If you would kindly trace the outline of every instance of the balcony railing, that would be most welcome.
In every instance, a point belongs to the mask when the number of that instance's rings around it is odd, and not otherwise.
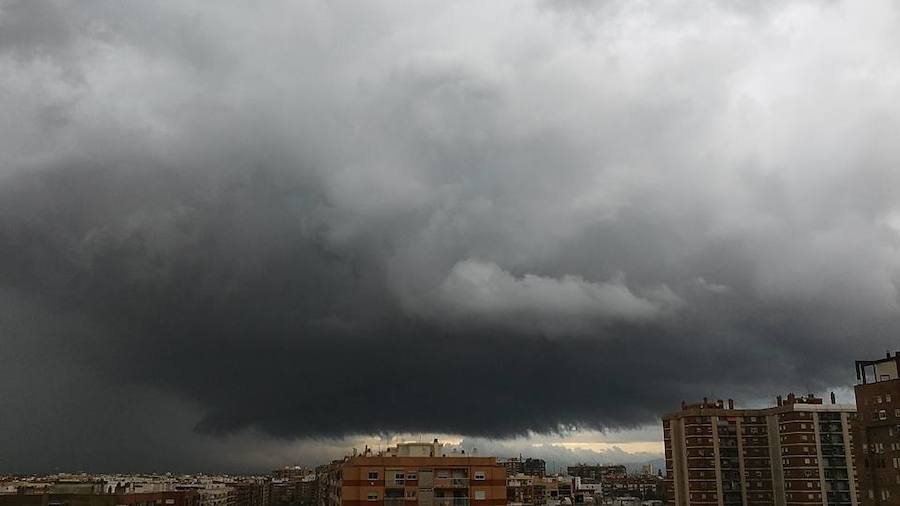
[[[433,500],[433,506],[469,506],[469,498],[453,497],[435,497]]]
[[[433,484],[434,488],[467,488],[469,485],[469,478],[435,478]]]

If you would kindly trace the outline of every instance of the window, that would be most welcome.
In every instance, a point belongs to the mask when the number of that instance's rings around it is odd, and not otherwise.
[[[439,479],[449,479],[451,473],[447,470],[440,470],[436,472],[436,477]]]
[[[408,489],[410,490],[406,490],[406,498],[409,499],[416,499],[416,489]]]
[[[882,402],[882,397],[880,396],[876,396],[875,399],[876,404],[881,404]]]
[[[406,480],[417,480],[417,473],[407,473],[406,476]]]
[[[474,480],[479,481],[485,480],[485,473],[482,471],[476,471],[474,474]]]
[[[369,492],[367,495],[367,500],[370,501],[376,501],[378,500],[378,496],[377,492]]]
[[[886,420],[886,411],[884,410],[879,410],[878,415],[878,419],[881,420]]]
[[[885,394],[885,402],[888,403],[892,402],[891,394]]]
[[[378,480],[379,478],[379,473],[376,471],[369,471],[368,474],[368,479],[371,480]]]
[[[474,496],[475,500],[485,500],[486,498],[486,491],[482,490],[478,490],[474,491]]]

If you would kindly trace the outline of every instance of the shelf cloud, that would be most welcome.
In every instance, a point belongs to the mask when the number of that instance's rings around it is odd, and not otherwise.
[[[128,3],[0,1],[0,367],[0,397],[9,400],[0,424],[0,455],[21,464],[35,447],[45,449],[47,462],[88,468],[112,461],[136,468],[175,461],[235,465],[231,457],[196,442],[223,437],[292,440],[389,433],[430,432],[496,438],[555,433],[574,426],[597,430],[642,427],[687,400],[709,395],[755,400],[789,389],[811,391],[852,383],[852,361],[895,349],[900,323],[900,172],[897,7],[889,1],[691,2],[306,2]],[[165,441],[167,416],[187,427],[145,460],[134,438]]]

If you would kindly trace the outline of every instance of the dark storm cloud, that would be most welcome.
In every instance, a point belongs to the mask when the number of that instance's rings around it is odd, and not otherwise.
[[[691,19],[650,3],[619,4],[576,20],[572,10],[495,4],[483,9],[387,4],[377,7],[338,2],[254,6],[224,3],[205,10],[183,4],[4,2],[0,8],[0,104],[6,117],[0,146],[0,279],[4,368],[1,387],[17,408],[0,426],[24,434],[8,451],[23,458],[46,431],[88,434],[72,446],[95,451],[77,465],[95,465],[125,447],[121,462],[140,462],[140,448],[120,443],[128,433],[159,441],[154,402],[205,434],[239,434],[247,431],[285,438],[421,431],[500,437],[566,429],[639,427],[685,400],[708,395],[760,398],[786,388],[813,390],[851,382],[850,361],[896,347],[900,229],[896,86],[892,6],[797,3],[753,12],[698,2],[690,4]],[[159,445],[143,466],[192,461],[211,449],[178,436],[180,444]],[[120,424],[108,424],[119,410],[131,414]],[[61,428],[54,421],[64,416],[80,421]]]

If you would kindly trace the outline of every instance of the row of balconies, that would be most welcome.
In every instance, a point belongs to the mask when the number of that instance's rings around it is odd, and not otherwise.
[[[432,488],[468,488],[469,484],[469,478],[434,478]],[[385,481],[385,487],[390,488],[402,488],[406,486],[406,480],[389,479]]]
[[[432,501],[433,506],[469,506],[469,497],[434,497]],[[403,497],[384,497],[384,506],[405,506],[407,499]],[[410,499],[410,501],[416,500],[418,499]]]

